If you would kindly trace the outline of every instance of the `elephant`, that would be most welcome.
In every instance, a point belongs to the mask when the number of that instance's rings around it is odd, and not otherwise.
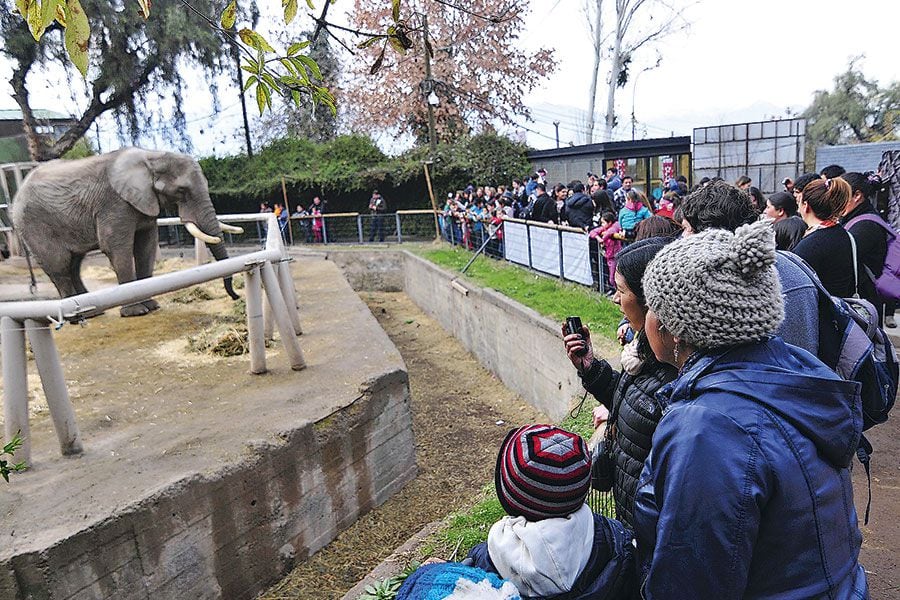
[[[221,237],[222,231],[240,233],[241,229],[218,222],[209,194],[207,182],[198,163],[191,156],[170,152],[127,148],[77,160],[55,160],[42,164],[31,171],[16,194],[12,208],[13,225],[29,250],[54,284],[62,298],[87,292],[79,273],[83,258],[90,251],[99,249],[107,256],[120,284],[152,276],[158,245],[158,229],[156,220],[162,209],[175,209],[190,233],[205,242],[217,261],[229,257]],[[120,308],[121,316],[139,316],[160,308],[155,299],[146,300]],[[224,279],[225,291],[234,299],[239,298],[233,290],[231,276]]]

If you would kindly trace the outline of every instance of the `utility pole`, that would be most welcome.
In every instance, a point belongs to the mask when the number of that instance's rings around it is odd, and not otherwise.
[[[555,132],[556,146],[557,150],[560,146],[559,137],[559,129],[560,121],[554,121],[553,124],[555,128]]]
[[[432,158],[436,153],[436,130],[434,113],[432,101],[432,97],[436,98],[434,87],[434,81],[432,77],[430,48],[429,33],[427,15],[423,14],[423,31],[425,55],[425,62],[426,78],[429,95],[426,100],[428,115],[429,141]]]

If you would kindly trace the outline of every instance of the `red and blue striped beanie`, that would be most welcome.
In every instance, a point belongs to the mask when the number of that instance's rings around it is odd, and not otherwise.
[[[499,452],[495,474],[495,486],[498,497],[507,514],[514,516],[522,516],[531,521],[566,516],[577,511],[584,502],[590,485],[591,455],[586,443],[579,435],[548,425],[529,425],[510,432],[504,441]]]

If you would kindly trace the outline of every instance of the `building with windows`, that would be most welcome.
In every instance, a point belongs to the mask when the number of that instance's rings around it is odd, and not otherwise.
[[[691,137],[687,136],[665,138],[608,142],[529,152],[527,156],[535,172],[541,168],[547,170],[547,183],[554,184],[559,182],[567,184],[573,180],[587,181],[588,173],[604,174],[611,167],[617,168],[620,175],[628,175],[633,178],[635,188],[658,197],[662,194],[665,181],[670,178],[683,175],[691,182],[692,168]]]
[[[24,129],[21,110],[17,109],[10,110],[0,110],[0,164],[30,160]],[[33,114],[38,123],[37,128],[37,133],[50,139],[57,140],[70,128],[74,121],[71,117],[50,110],[36,109]]]

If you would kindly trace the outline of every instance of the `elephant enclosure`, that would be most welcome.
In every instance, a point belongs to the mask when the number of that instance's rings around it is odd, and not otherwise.
[[[228,374],[237,374],[247,370],[247,358],[223,359],[189,350],[189,336],[200,335],[221,322],[234,311],[233,303],[225,294],[220,283],[211,283],[159,297],[162,309],[145,317],[124,319],[113,309],[83,325],[66,325],[55,334],[71,398],[79,414],[79,426],[85,435],[99,427],[107,430],[118,424],[138,422],[147,415],[132,405],[150,391],[152,396],[170,391],[175,400],[180,396],[177,384],[207,385],[213,380],[222,381],[216,371],[221,370]],[[0,301],[31,298],[28,293],[29,272],[20,261],[8,262],[0,263]],[[36,436],[48,424],[47,406],[32,357],[29,352],[29,411],[34,418],[32,427]],[[86,260],[81,272],[90,291],[114,285],[117,279],[104,256],[95,254]],[[35,298],[56,298],[56,291],[42,271],[36,267],[37,291]],[[156,274],[178,270],[190,266],[182,259],[173,257],[158,262]],[[269,352],[276,362],[278,349],[273,347]],[[189,301],[194,297],[208,298],[208,301]]]
[[[315,259],[293,262],[292,273],[299,291],[304,333],[299,339],[308,367],[293,372],[279,343],[267,349],[269,373],[251,376],[249,356],[217,357],[188,351],[188,338],[214,327],[235,312],[219,281],[156,298],[163,308],[146,316],[125,319],[112,310],[80,326],[67,324],[54,335],[84,444],[83,455],[61,458],[33,359],[28,363],[33,467],[0,487],[0,597],[250,597],[328,541],[361,513],[384,501],[415,474],[407,376],[402,359],[365,306],[330,260]],[[101,256],[84,267],[88,289],[115,283]],[[16,286],[27,295],[27,271],[7,262],[0,265],[0,280],[8,291]],[[367,344],[347,343],[346,331],[358,334]],[[163,271],[187,265],[165,260]]]

